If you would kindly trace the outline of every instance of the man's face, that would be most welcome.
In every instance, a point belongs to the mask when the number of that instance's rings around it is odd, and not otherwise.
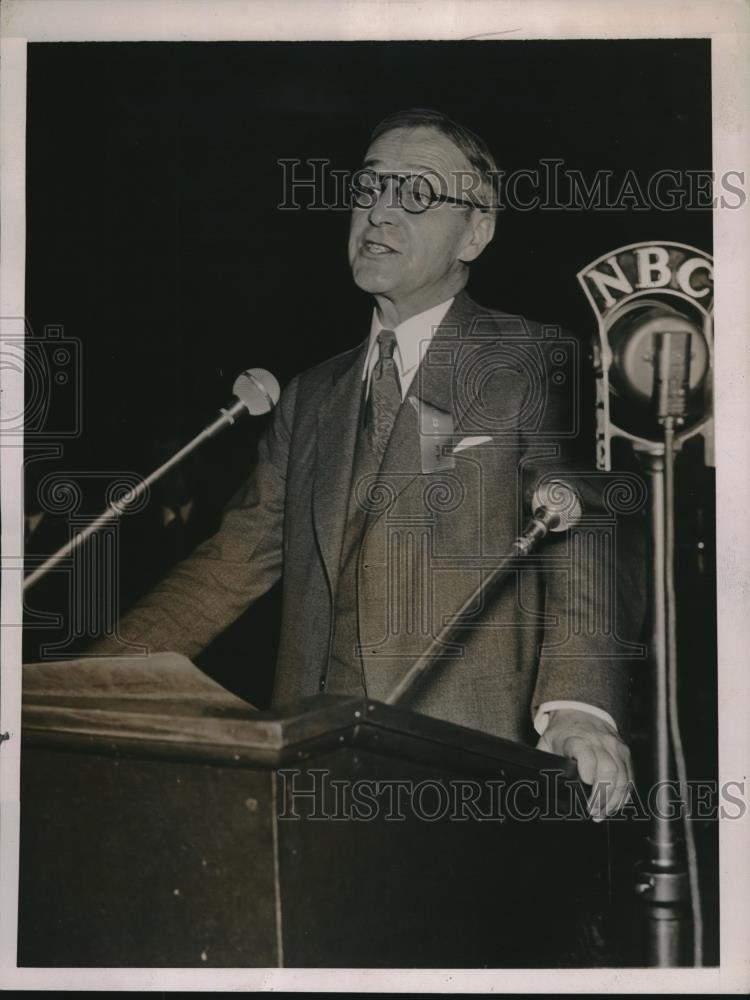
[[[420,214],[411,214],[399,205],[395,190],[396,180],[387,180],[376,204],[369,208],[353,207],[349,239],[349,258],[355,282],[362,289],[389,303],[395,311],[393,315],[399,322],[456,294],[466,282],[465,262],[476,257],[492,235],[492,222],[487,214],[448,203],[439,204]],[[417,173],[429,176],[434,185],[435,176],[442,178],[442,193],[462,198],[461,181],[472,170],[462,152],[445,136],[430,127],[395,129],[380,136],[367,150],[364,166],[380,173]]]

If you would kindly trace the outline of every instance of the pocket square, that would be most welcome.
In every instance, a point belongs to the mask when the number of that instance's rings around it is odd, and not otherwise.
[[[455,454],[466,449],[489,442],[493,439],[489,436],[470,436],[462,439],[453,449],[453,454]]]

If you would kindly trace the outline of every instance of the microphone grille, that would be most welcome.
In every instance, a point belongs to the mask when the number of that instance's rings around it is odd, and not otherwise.
[[[557,516],[557,520],[550,525],[550,531],[561,532],[568,530],[579,522],[582,516],[582,508],[579,496],[573,487],[563,480],[552,479],[540,484],[535,491],[532,500],[532,514],[541,508]]]
[[[280,395],[280,387],[276,378],[269,372],[261,368],[252,368],[241,373],[234,382],[233,393],[245,406],[251,415],[257,416],[269,413],[278,402]]]

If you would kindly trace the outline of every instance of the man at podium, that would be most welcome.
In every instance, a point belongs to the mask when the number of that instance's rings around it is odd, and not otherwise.
[[[384,698],[519,535],[537,485],[551,476],[569,483],[582,500],[583,518],[577,529],[545,543],[539,555],[468,616],[459,640],[446,646],[438,664],[410,694],[411,709],[512,740],[538,740],[541,748],[574,758],[585,783],[602,782],[598,814],[617,810],[632,774],[625,734],[629,667],[644,611],[639,545],[616,545],[624,533],[603,501],[606,483],[593,472],[577,435],[577,345],[559,330],[476,305],[465,291],[471,266],[495,235],[498,173],[492,154],[480,138],[442,113],[413,108],[390,116],[375,127],[361,167],[352,177],[349,258],[354,283],[374,298],[370,328],[358,332],[359,345],[297,376],[286,387],[260,444],[256,466],[225,512],[219,531],[177,566],[122,620],[119,633],[125,641],[194,656],[281,577],[283,592],[281,635],[273,697],[277,705],[324,691]],[[114,638],[98,643],[97,653],[114,649]]]

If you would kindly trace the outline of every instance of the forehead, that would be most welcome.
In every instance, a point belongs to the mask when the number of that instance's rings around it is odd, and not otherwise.
[[[446,136],[434,129],[425,127],[391,129],[379,137],[372,143],[365,154],[364,163],[385,171],[436,171],[448,176],[451,171],[468,171],[472,169],[467,159],[458,147]]]

